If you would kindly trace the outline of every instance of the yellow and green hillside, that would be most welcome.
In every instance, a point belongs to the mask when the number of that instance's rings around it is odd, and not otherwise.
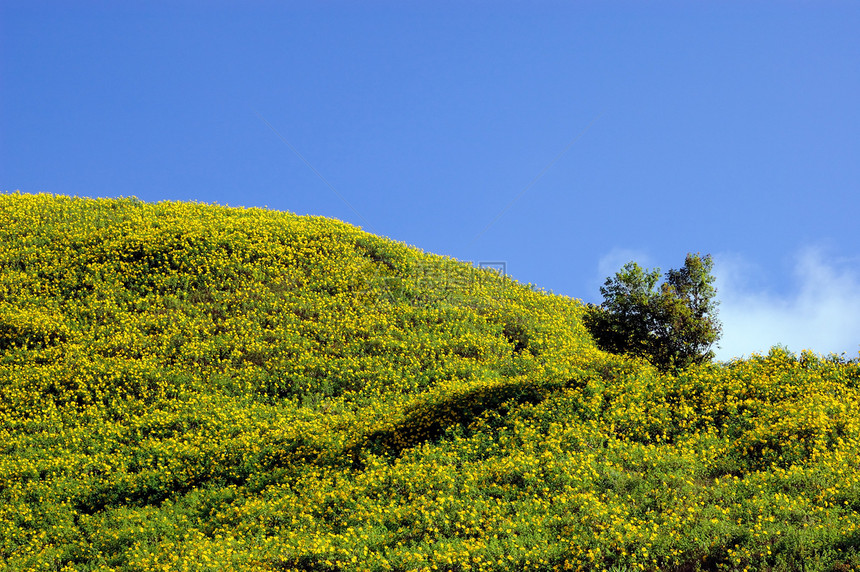
[[[636,570],[690,572],[698,570],[848,571],[860,568],[860,365],[775,349],[768,355],[664,375],[640,360],[599,352],[581,323],[584,305],[444,257],[432,255],[331,219],[190,203],[145,204],[135,199],[95,200],[42,195],[0,194],[0,570],[317,570],[321,571],[448,570]]]

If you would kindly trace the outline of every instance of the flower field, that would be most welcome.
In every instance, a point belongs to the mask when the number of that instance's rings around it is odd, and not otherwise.
[[[472,266],[376,236],[334,219],[191,203],[69,198],[49,195],[0,194],[0,570],[502,571],[742,571],[860,571],[860,364],[774,348],[768,355],[663,374],[644,361],[599,352],[581,323],[583,304]]]

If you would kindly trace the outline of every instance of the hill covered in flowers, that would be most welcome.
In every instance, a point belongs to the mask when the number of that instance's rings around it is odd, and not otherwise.
[[[857,364],[775,349],[768,355],[662,374],[644,361],[598,351],[582,324],[583,303],[545,293],[497,274],[376,236],[336,220],[269,211],[172,202],[146,204],[135,199],[97,200],[44,195],[0,194],[0,568],[7,570],[350,570],[637,570],[691,572],[698,570],[846,571],[860,569],[860,371]]]

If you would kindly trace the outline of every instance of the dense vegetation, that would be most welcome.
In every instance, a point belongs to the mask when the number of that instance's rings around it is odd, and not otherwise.
[[[845,570],[860,569],[860,374],[857,364],[775,349],[767,356],[664,373],[640,359],[598,351],[582,322],[584,304],[372,235],[332,219],[186,203],[145,204],[134,199],[94,200],[37,195],[0,194],[0,570],[670,570]]]
[[[644,270],[634,261],[629,262],[599,289],[605,300],[598,306],[589,304],[583,321],[600,349],[614,353],[628,354],[643,357],[663,371],[683,369],[710,361],[716,354],[711,348],[719,339],[722,327],[717,317],[715,278],[712,274],[713,262],[711,255],[687,254],[683,268],[669,270],[663,283],[658,287],[660,269]]]

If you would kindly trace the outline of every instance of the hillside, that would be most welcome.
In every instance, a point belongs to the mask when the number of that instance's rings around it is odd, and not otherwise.
[[[860,366],[805,354],[796,356],[776,348],[768,355],[664,375],[642,361],[598,351],[581,323],[583,305],[448,258],[425,253],[332,219],[191,203],[145,204],[135,199],[95,200],[43,195],[2,194],[0,209],[0,568],[11,570],[638,570],[690,572],[697,570],[860,570]]]

